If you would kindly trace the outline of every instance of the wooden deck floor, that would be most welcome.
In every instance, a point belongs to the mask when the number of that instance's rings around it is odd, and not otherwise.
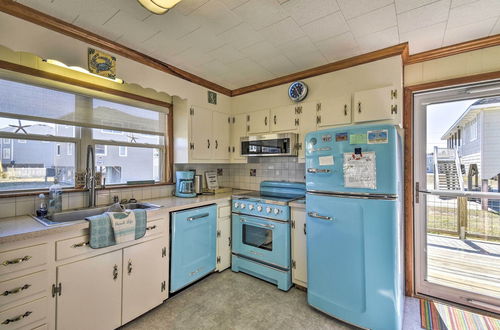
[[[486,242],[475,240],[462,240],[451,237],[429,234],[428,237],[428,280],[434,283],[478,293],[498,298],[500,299],[500,244]]]

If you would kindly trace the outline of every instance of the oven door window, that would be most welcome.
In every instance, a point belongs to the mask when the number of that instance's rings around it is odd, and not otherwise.
[[[242,141],[241,144],[242,149],[242,154],[247,155],[283,154],[290,153],[290,138],[282,138],[280,139],[265,140],[249,141]]]
[[[273,249],[273,233],[272,229],[263,228],[245,224],[242,227],[243,233],[242,238],[244,244],[256,247],[262,249],[270,251],[274,250]]]

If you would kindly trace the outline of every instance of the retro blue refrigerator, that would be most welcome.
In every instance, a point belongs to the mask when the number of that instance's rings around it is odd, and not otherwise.
[[[402,328],[404,298],[403,285],[403,236],[401,203],[402,199],[402,167],[401,140],[396,127],[389,125],[353,126],[313,132],[305,137],[306,155],[306,186],[308,285],[308,303],[317,309],[353,325],[371,329],[398,330]]]

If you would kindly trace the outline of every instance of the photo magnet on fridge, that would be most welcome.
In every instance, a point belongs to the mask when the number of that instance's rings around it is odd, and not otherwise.
[[[367,134],[368,140],[368,144],[384,144],[388,143],[388,131],[389,130],[386,129],[382,130],[376,130],[368,131]]]

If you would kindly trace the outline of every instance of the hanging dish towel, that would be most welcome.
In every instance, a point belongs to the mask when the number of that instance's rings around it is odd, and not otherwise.
[[[90,247],[96,249],[110,246],[119,243],[115,238],[115,234],[113,229],[111,217],[107,213],[126,213],[130,212],[134,214],[135,218],[135,226],[134,237],[131,239],[138,239],[143,237],[146,232],[147,218],[146,211],[141,209],[123,212],[109,212],[86,218],[89,222],[89,231],[90,237],[89,242]]]
[[[111,221],[111,225],[113,229],[116,244],[127,242],[135,239],[135,228],[136,222],[135,215],[133,211],[127,211],[123,212],[105,212],[109,217]]]

